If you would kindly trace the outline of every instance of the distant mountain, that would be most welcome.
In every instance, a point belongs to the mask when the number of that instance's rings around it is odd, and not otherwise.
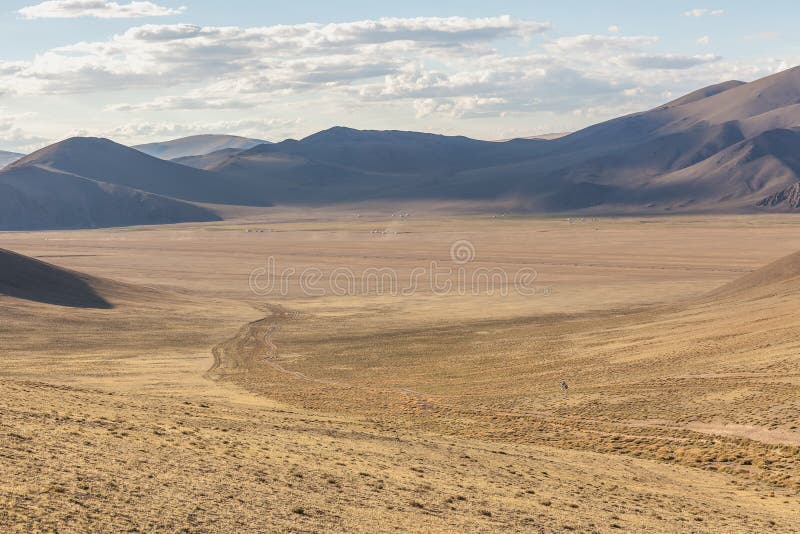
[[[245,151],[245,149],[230,148],[226,148],[206,154],[180,157],[172,159],[172,162],[202,170],[211,170],[220,166],[228,159]]]
[[[178,199],[200,202],[251,205],[269,205],[268,201],[263,200],[242,186],[234,179],[224,180],[218,175],[156,158],[106,139],[75,137],[46,147],[27,156],[6,168],[11,169],[33,165],[65,172],[92,179]]]
[[[697,91],[663,106],[596,125],[553,142],[554,150],[548,157],[537,160],[538,172],[548,178],[574,183],[588,182],[612,188],[614,198],[605,201],[632,208],[689,211],[733,211],[767,207],[765,199],[800,181],[796,155],[800,146],[800,66],[750,83],[728,82]],[[785,209],[790,205],[775,202],[769,207]]]
[[[516,138],[512,138],[501,140],[506,141],[514,139],[542,140],[552,140],[561,138],[571,134],[573,132],[554,132],[552,133],[547,133],[536,135],[522,137]]]
[[[191,156],[206,155],[220,150],[229,149],[245,150],[261,144],[270,143],[267,141],[230,135],[195,135],[187,137],[161,142],[138,145],[131,147],[149,155],[167,160]]]
[[[0,169],[13,162],[25,156],[23,154],[13,152],[0,151]]]
[[[223,175],[249,181],[260,194],[281,202],[314,202],[319,203],[384,198],[436,196],[438,184],[463,171],[531,160],[543,151],[547,141],[518,139],[505,142],[480,141],[464,137],[400,131],[364,131],[341,127],[335,127],[300,140],[290,140],[268,145],[262,145],[218,160],[217,164],[205,168]]]
[[[422,133],[393,131],[363,131],[340,127],[329,129],[300,140],[258,146],[239,152],[218,153],[202,161],[203,168],[242,182],[259,196],[290,203],[323,203],[376,199],[439,199],[504,200],[517,203],[523,209],[548,212],[586,209],[601,212],[632,211],[642,212],[798,210],[800,174],[800,66],[753,82],[730,81],[703,88],[654,109],[614,119],[568,135],[547,140],[519,139],[501,143]]]
[[[84,177],[36,165],[20,165],[6,168],[0,172],[0,230],[29,230],[86,228],[210,221],[219,220],[218,216],[210,210],[184,202],[113,184],[97,181]]]
[[[493,142],[418,132],[358,130],[338,126],[301,139],[271,144],[228,146],[232,139],[213,135],[166,143],[201,152],[166,161],[103,139],[73,138],[35,152],[8,166],[5,171],[32,166],[51,172],[58,171],[161,196],[197,202],[250,205],[291,204],[326,204],[371,200],[445,200],[500,201],[523,210],[539,212],[654,213],[691,212],[800,211],[800,66],[748,83],[731,81],[706,87],[655,108],[601,123],[561,137]]]
[[[286,203],[323,203],[375,199],[444,199],[505,200],[528,210],[547,212],[572,211],[665,213],[663,212],[786,210],[800,209],[800,132],[800,66],[750,83],[731,81],[704,88],[650,110],[614,119],[556,139],[493,142],[412,132],[364,131],[335,127],[298,141],[292,140],[214,156],[202,162],[205,169],[247,182],[258,194]]]
[[[341,127],[335,127],[307,137],[300,141],[290,140],[268,145],[261,145],[239,154],[239,157],[246,158],[256,155],[288,155],[300,157],[316,162],[367,172],[399,174],[430,173],[450,173],[469,168],[486,167],[531,159],[544,144],[540,141],[519,139],[503,143],[480,141],[460,136],[449,136],[403,131],[364,131]]]

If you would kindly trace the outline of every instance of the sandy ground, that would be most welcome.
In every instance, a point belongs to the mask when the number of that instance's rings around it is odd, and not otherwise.
[[[701,299],[701,295],[800,247],[800,218],[794,216],[546,219],[422,212],[392,217],[390,211],[305,212],[276,209],[221,223],[86,231],[0,234],[0,246],[89,274],[155,289],[155,294],[120,296],[113,310],[61,308],[0,297],[0,388],[4,402],[0,426],[0,467],[8,474],[0,485],[0,523],[15,530],[296,530],[506,530],[795,531],[799,528],[800,363],[797,356],[796,296],[789,290],[756,298]],[[494,294],[431,290],[429,269],[409,294],[380,293],[374,285],[344,295],[305,295],[297,275],[290,276],[286,292],[253,293],[249,280],[272,257],[279,268],[318,269],[324,287],[337,269],[359,274],[370,268],[391,268],[402,284],[433,263],[469,277],[478,269],[535,270],[533,294],[521,294],[513,284]],[[466,263],[453,263],[451,248],[465,241],[474,253]]]

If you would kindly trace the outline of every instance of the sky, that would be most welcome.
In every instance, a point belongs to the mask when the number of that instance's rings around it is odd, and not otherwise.
[[[406,0],[389,4],[373,1],[306,2],[173,0],[0,0],[0,150],[27,152],[74,135],[102,136],[128,145],[204,133],[230,133],[274,141],[302,137],[333,126],[422,131],[487,139],[500,139],[574,130],[620,115],[654,107],[700,87],[732,79],[750,81],[800,64],[800,41],[795,28],[800,16],[798,0],[752,2],[715,0],[503,1]]]

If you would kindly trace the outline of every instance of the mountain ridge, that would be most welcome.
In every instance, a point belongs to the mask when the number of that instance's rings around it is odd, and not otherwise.
[[[142,191],[185,201],[224,204],[264,205],[265,201],[254,199],[250,191],[245,191],[231,180],[221,180],[219,175],[157,158],[105,138],[72,137],[34,152],[8,166],[7,170],[32,165],[43,166],[99,181],[123,186]]]
[[[221,220],[212,210],[192,204],[119,185],[99,181],[39,165],[15,166],[0,170],[0,230],[32,230],[88,228],[177,223],[182,222],[205,222]]]
[[[245,150],[261,144],[266,144],[270,142],[263,140],[233,135],[217,134],[200,134],[164,141],[135,145],[131,147],[146,154],[166,160],[173,160],[179,158],[193,156],[200,156],[224,149],[234,149]]]
[[[516,139],[503,142],[474,140],[467,137],[395,130],[362,130],[338,126],[295,140],[257,144],[248,148],[227,148],[165,161],[102,138],[73,138],[32,153],[6,168],[13,169],[33,164],[184,201],[255,206],[281,204],[310,205],[396,200],[500,201],[523,210],[547,213],[586,210],[596,213],[645,213],[794,211],[800,208],[796,183],[800,182],[800,66],[747,83],[733,80],[704,87],[658,107],[612,119],[554,139]]]
[[[0,169],[1,169],[25,156],[24,154],[14,152],[4,151],[0,151]]]

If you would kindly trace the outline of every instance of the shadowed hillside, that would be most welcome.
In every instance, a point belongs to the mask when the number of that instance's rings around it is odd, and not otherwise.
[[[190,201],[229,204],[260,205],[265,204],[249,191],[238,186],[236,180],[224,179],[217,175],[156,158],[106,139],[74,137],[46,147],[27,156],[11,165],[8,169],[35,166],[51,168],[96,180],[152,193]]]
[[[2,249],[0,249],[0,295],[44,303],[70,307],[108,309],[114,307],[99,293],[98,286],[103,283],[86,275],[68,270]]]
[[[0,172],[0,230],[18,230],[72,228],[87,228],[213,221],[220,219],[213,211],[192,204],[118,185],[93,180],[80,176],[35,165],[12,165]]]

